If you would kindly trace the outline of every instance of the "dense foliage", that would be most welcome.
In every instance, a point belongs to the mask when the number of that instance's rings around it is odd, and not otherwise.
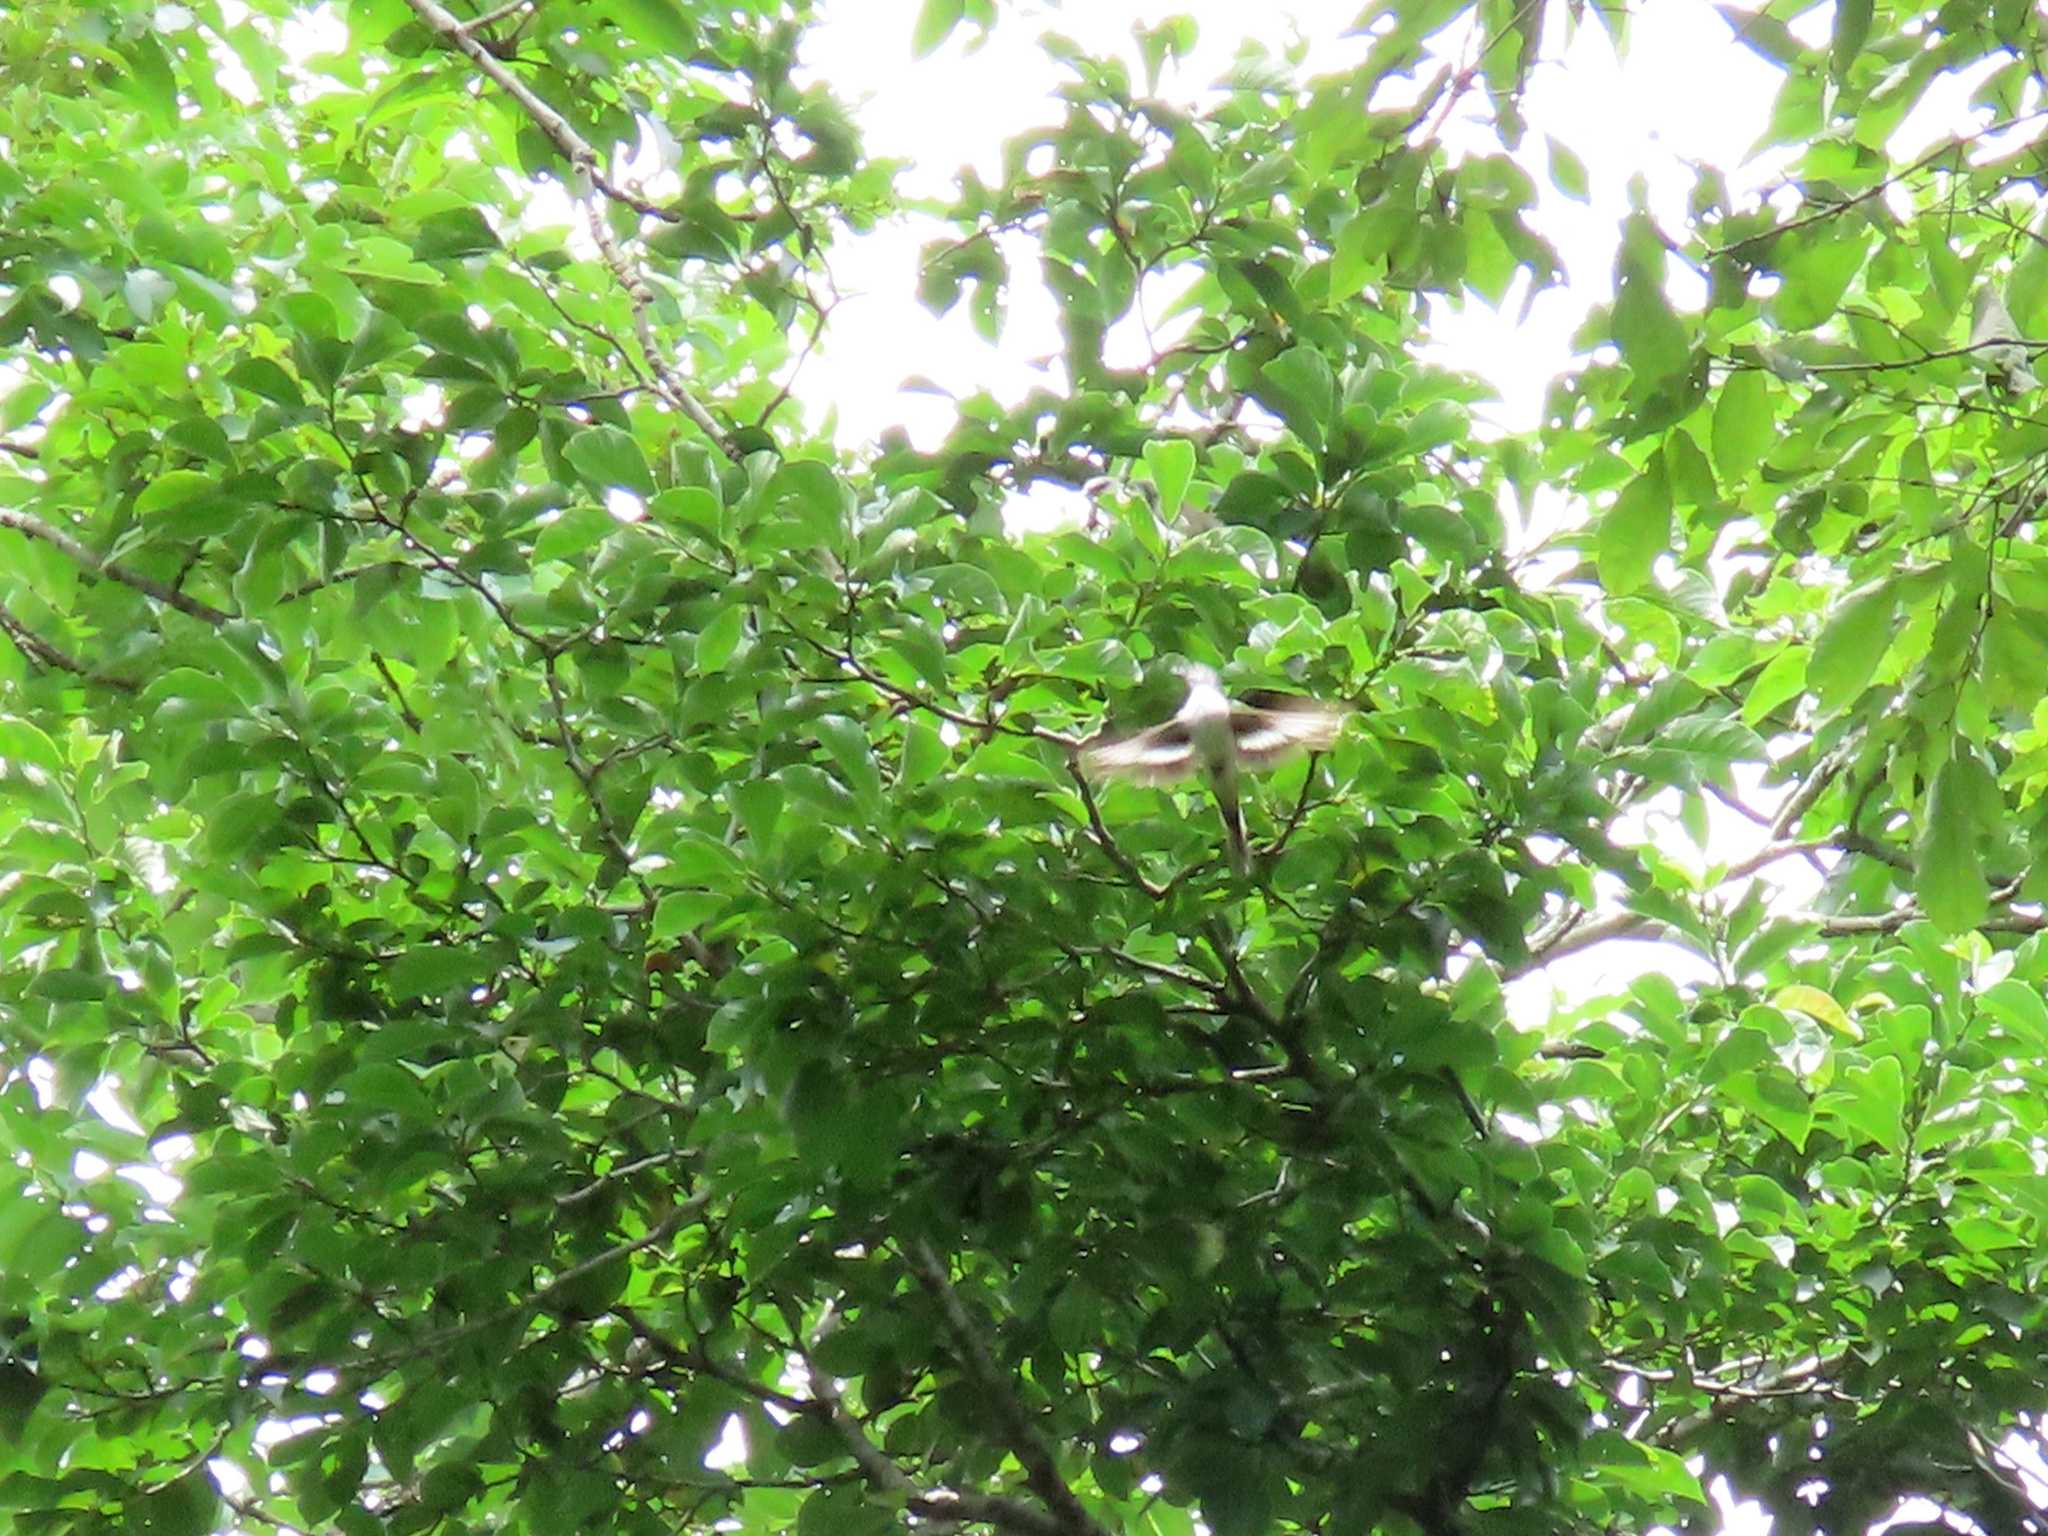
[[[1534,436],[1474,433],[1474,383],[1414,360],[1429,297],[1486,301],[1557,278],[1528,165],[1579,191],[1577,159],[1522,123],[1522,85],[1574,27],[1626,30],[1618,7],[1411,0],[1375,7],[1359,68],[1249,54],[1220,90],[1179,77],[1188,23],[1142,31],[1126,64],[1049,40],[1073,82],[996,186],[968,177],[922,270],[926,302],[992,334],[1025,276],[1056,297],[1062,352],[1040,393],[963,399],[944,446],[835,446],[804,426],[798,356],[830,341],[832,245],[896,213],[895,176],[798,60],[804,0],[352,0],[310,23],[284,0],[34,0],[0,17],[0,1522],[17,1531],[1006,1533],[1710,1531],[1700,1478],[1721,1473],[1791,1530],[1854,1532],[1921,1492],[2010,1532],[2029,1507],[2004,1447],[2043,1405],[2043,928],[2048,421],[2011,333],[2048,334],[2048,226],[2037,215],[2043,22],[2025,3],[1724,6],[1730,35],[1784,72],[1763,143],[1793,147],[1793,177],[1759,202],[1702,168],[1684,227],[1628,218],[1613,289]],[[1074,746],[1172,711],[1182,662],[1354,708],[1336,748],[1264,780],[1249,802],[1255,865],[1234,876],[1201,795],[1084,780]],[[1567,953],[1647,933],[1710,961],[1710,986],[1652,974],[1525,1030],[1507,1024],[1501,983]],[[1895,158],[1886,142],[1933,85],[1965,71],[1975,87],[1968,134]],[[917,41],[992,24],[992,48],[1040,46],[986,0],[929,0]],[[1005,532],[1004,510],[1045,482],[1086,498],[1064,532]],[[1540,567],[1512,530],[1540,492],[1571,509]],[[1794,859],[1827,872],[1814,910],[1792,910],[1767,877]],[[1495,153],[1446,151],[1451,114],[1491,120]],[[1104,361],[1142,308],[1157,350],[1139,367]],[[1739,855],[1706,831],[1710,803],[1756,824]]]

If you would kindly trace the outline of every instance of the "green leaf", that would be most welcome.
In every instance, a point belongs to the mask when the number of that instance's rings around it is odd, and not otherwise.
[[[1759,724],[1781,705],[1803,693],[1806,689],[1810,657],[1808,647],[1795,645],[1780,650],[1763,669],[1752,684],[1743,708],[1744,721],[1753,727]]]
[[[1711,446],[1715,467],[1726,482],[1735,482],[1748,479],[1778,436],[1767,376],[1761,368],[1733,372],[1725,381],[1712,411]]]
[[[742,637],[746,608],[735,604],[721,609],[698,634],[694,658],[694,669],[700,673],[714,673],[722,671],[731,659]]]
[[[808,547],[838,548],[844,544],[848,528],[848,507],[845,484],[830,464],[817,460],[793,460],[779,467],[772,480],[769,493],[785,522],[803,530],[801,535]]]
[[[154,477],[136,498],[134,511],[138,517],[148,517],[186,504],[215,490],[217,483],[215,477],[205,472],[190,470],[173,470]]]
[[[1925,804],[1916,848],[1914,892],[1929,920],[1942,932],[1953,934],[1972,930],[1982,922],[1988,910],[1989,889],[1979,854],[1979,837],[1985,829],[1973,813],[1985,794],[1988,774],[1972,752],[1961,745],[1938,769]],[[1987,785],[1991,798],[1997,798],[1996,782]]]
[[[562,560],[581,553],[597,544],[620,528],[620,522],[602,507],[585,505],[569,508],[555,515],[534,541],[532,558],[536,564],[552,560]]]
[[[1868,39],[1873,21],[1873,0],[1836,0],[1830,55],[1830,72],[1837,84],[1846,81],[1851,67]]]
[[[936,730],[922,718],[912,718],[904,727],[900,765],[895,788],[900,792],[928,784],[938,777],[951,754]]]
[[[1839,1080],[1841,1087],[1827,1096],[1824,1105],[1869,1140],[1888,1151],[1897,1151],[1902,1143],[1905,1094],[1903,1070],[1897,1057],[1884,1056],[1866,1065],[1851,1065]]]
[[[132,1512],[136,1529],[149,1531],[154,1536],[203,1536],[215,1529],[221,1506],[219,1491],[204,1467],[195,1469],[145,1492],[137,1498]]]
[[[750,779],[726,786],[725,793],[738,812],[754,856],[771,853],[776,846],[778,826],[783,808],[783,796],[778,785],[768,779]]]
[[[1865,240],[1857,233],[1836,233],[1839,226],[1832,222],[1815,228],[1828,232],[1820,235],[1805,231],[1787,241],[1780,254],[1780,287],[1769,303],[1778,323],[1789,332],[1816,327],[1835,315],[1850,284],[1860,270],[1869,251]]]
[[[1721,15],[1733,38],[1755,52],[1768,63],[1782,68],[1800,63],[1806,58],[1807,50],[1783,20],[1768,14],[1730,3],[1716,3],[1713,8]]]
[[[1798,1149],[1803,1150],[1812,1125],[1813,1111],[1807,1096],[1790,1074],[1778,1067],[1771,1066],[1730,1076],[1721,1086],[1721,1091]]]
[[[1589,179],[1583,162],[1571,148],[1557,139],[1545,136],[1547,166],[1553,184],[1566,195],[1580,202],[1589,202]]]
[[[229,370],[226,376],[229,383],[273,402],[288,406],[298,406],[304,401],[297,382],[279,363],[268,358],[250,357],[242,360]]]
[[[57,1002],[98,1002],[111,995],[116,990],[108,976],[101,972],[67,968],[60,968],[37,973],[26,988],[30,996]]]
[[[720,914],[729,903],[730,898],[721,892],[686,890],[667,892],[658,901],[650,930],[650,937],[657,941],[669,939],[695,931]]]
[[[656,487],[643,453],[631,434],[613,426],[599,425],[585,428],[569,439],[563,451],[568,463],[599,496],[611,488],[624,489],[644,499],[654,496]]]
[[[822,716],[813,724],[839,772],[839,777],[863,805],[872,808],[880,802],[882,787],[880,770],[866,733],[850,720],[839,716]]]
[[[482,956],[471,950],[442,945],[433,945],[410,949],[385,967],[385,980],[393,995],[400,998],[440,996],[475,983],[486,973],[487,965]]]
[[[176,131],[179,113],[177,83],[169,60],[152,32],[142,31],[131,36],[126,43],[126,54],[134,69],[132,80],[135,97],[144,107],[156,130],[162,134]]]
[[[1898,587],[1888,579],[1848,596],[1836,607],[1814,645],[1805,670],[1806,681],[1822,714],[1833,714],[1854,701],[1870,683],[1890,643],[1899,596]]]
[[[252,791],[230,795],[217,804],[209,818],[206,835],[206,847],[211,856],[231,863],[245,856],[279,824],[280,810],[273,795]]]
[[[1946,1225],[1949,1232],[1964,1250],[1973,1253],[1991,1253],[2003,1250],[2022,1249],[2031,1250],[2034,1246],[2033,1240],[2017,1228],[2014,1222],[1987,1215],[1965,1214],[1951,1219]]]
[[[472,207],[458,207],[438,211],[423,218],[412,239],[413,254],[422,261],[451,260],[500,249],[500,243],[495,232],[478,210]]]
[[[1648,468],[1629,483],[1599,520],[1597,535],[1598,564],[1603,584],[1614,593],[1633,592],[1649,582],[1656,558],[1670,550],[1672,541],[1672,509],[1664,472],[1662,454],[1653,458]]]
[[[1196,456],[1193,444],[1184,439],[1170,438],[1153,438],[1144,445],[1143,457],[1151,472],[1159,497],[1159,518],[1170,524],[1177,518],[1194,471]]]
[[[696,27],[686,10],[674,0],[604,0],[612,15],[629,34],[656,54],[680,61],[690,58],[697,46]]]
[[[55,744],[44,731],[26,720],[0,717],[0,763],[26,763],[53,775],[63,773],[63,763]]]
[[[715,493],[703,487],[681,487],[657,493],[650,502],[650,510],[658,519],[674,522],[694,531],[716,538],[722,533],[724,507]]]
[[[1272,388],[1262,394],[1263,402],[1273,407],[1295,434],[1312,449],[1321,449],[1327,426],[1335,418],[1335,378],[1327,361],[1311,347],[1294,347],[1264,364],[1259,372]]]
[[[964,0],[923,0],[912,33],[912,56],[922,59],[937,50],[960,22],[964,13]]]
[[[2023,1042],[2028,1050],[2037,1054],[2048,1055],[2048,1004],[2038,986],[2009,977],[1996,983],[1978,997],[1978,1007],[1989,1013]]]
[[[741,878],[741,862],[731,847],[699,832],[685,832],[666,844],[661,851],[669,864],[669,873],[677,882],[730,892],[737,889]]]
[[[1690,360],[1690,332],[1673,310],[1664,289],[1661,239],[1645,216],[1632,217],[1619,264],[1617,294],[1612,312],[1612,334],[1636,380],[1635,395],[1639,397],[1687,367]]]
[[[1862,1039],[1862,1032],[1837,1001],[1827,992],[1807,984],[1793,984],[1779,989],[1772,999],[1773,1005],[1780,1008],[1793,1008],[1805,1013],[1834,1031],[1852,1040]]]

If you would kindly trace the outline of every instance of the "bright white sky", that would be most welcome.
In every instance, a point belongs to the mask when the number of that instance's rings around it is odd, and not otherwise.
[[[1728,25],[1702,0],[1662,0],[1634,20],[1630,57],[1620,66],[1597,25],[1582,28],[1558,63],[1538,68],[1526,97],[1532,172],[1548,193],[1538,146],[1546,132],[1571,145],[1587,165],[1592,189],[1590,207],[1549,192],[1541,224],[1567,260],[1570,287],[1539,297],[1529,319],[1516,321],[1522,293],[1511,293],[1503,316],[1472,303],[1462,314],[1440,311],[1435,329],[1448,361],[1488,377],[1501,392],[1503,425],[1532,426],[1543,389],[1571,356],[1567,339],[1590,303],[1606,295],[1628,178],[1646,176],[1656,211],[1674,227],[1682,224],[1690,160],[1739,167],[1764,120],[1778,76],[1764,61],[1730,41]],[[1060,106],[1047,98],[1065,74],[1029,44],[1040,31],[1055,30],[1100,53],[1121,53],[1138,73],[1132,28],[1180,12],[1201,24],[1196,56],[1161,81],[1161,94],[1196,107],[1216,99],[1213,87],[1247,35],[1277,51],[1297,35],[1310,42],[1309,73],[1334,75],[1363,58],[1365,41],[1347,34],[1361,0],[1302,0],[1292,5],[1245,6],[1232,0],[1184,0],[1178,4],[1092,0],[1063,7],[1035,0],[1009,7],[988,45],[968,52],[974,29],[965,26],[932,58],[913,62],[908,43],[919,0],[825,0],[824,19],[804,47],[806,62],[857,107],[871,153],[915,161],[907,189],[943,198],[961,165],[973,164],[988,183],[999,182],[1001,143],[1026,128],[1054,121]],[[928,224],[838,248],[833,261],[842,289],[867,296],[844,306],[832,322],[834,353],[806,391],[838,403],[845,439],[859,441],[896,422],[936,435],[948,418],[945,403],[926,395],[893,396],[894,375],[924,374],[953,389],[989,388],[1006,397],[1030,387],[1029,359],[1057,349],[1050,302],[1021,283],[1004,346],[984,348],[961,314],[934,321],[912,299],[916,247],[939,231]],[[1445,132],[1453,147],[1491,148],[1482,93],[1473,92]],[[1544,52],[1557,57],[1563,8],[1551,8],[1556,33]],[[1763,165],[1735,183],[1767,183],[1771,168]]]

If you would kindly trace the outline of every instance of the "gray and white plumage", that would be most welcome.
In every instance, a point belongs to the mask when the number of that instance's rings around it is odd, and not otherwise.
[[[1989,376],[2011,390],[2030,390],[2038,387],[2038,380],[2029,367],[2031,350],[2021,337],[2004,297],[1996,287],[1987,286],[1979,290],[1974,301],[1975,315],[1968,343]]]
[[[1179,711],[1169,721],[1126,737],[1084,749],[1081,755],[1083,770],[1092,777],[1120,777],[1147,784],[1163,784],[1198,775],[1207,783],[1221,811],[1232,867],[1241,875],[1249,872],[1249,858],[1238,788],[1238,773],[1264,771],[1301,752],[1326,750],[1335,740],[1342,723],[1342,711],[1319,701],[1282,695],[1261,695],[1259,703],[1233,701],[1223,691],[1213,670],[1194,665],[1183,668],[1189,691]]]

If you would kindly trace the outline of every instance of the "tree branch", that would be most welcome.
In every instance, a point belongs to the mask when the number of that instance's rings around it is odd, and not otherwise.
[[[471,31],[490,16],[466,23],[433,0],[407,0],[409,6],[425,25],[475,64],[479,71],[508,94],[571,163],[584,171],[602,194],[646,216],[669,222],[680,222],[680,215],[626,191],[609,180],[600,168],[597,150],[561,115],[508,70]]]
[[[597,150],[561,115],[508,70],[463,22],[434,0],[406,0],[413,12],[448,44],[469,58],[477,70],[506,92],[571,163],[574,181],[585,182],[604,196],[643,216],[678,223],[680,215],[621,187],[608,177]],[[643,356],[661,395],[696,424],[727,459],[737,463],[739,457],[725,431],[665,363],[647,314],[654,296],[645,279],[623,254],[597,206],[587,203],[589,229],[607,265],[628,295]]]
[[[1088,817],[1093,839],[1127,880],[1155,901],[1165,896],[1166,888],[1150,882],[1134,861],[1122,850],[1108,830],[1102,818],[1090,784],[1074,759],[1069,757],[1068,770],[1077,787]]]
[[[2048,114],[2048,110],[2037,110],[1989,124],[1973,133],[1958,136],[1942,143],[1913,163],[1844,200],[1828,204],[1720,247],[1711,248],[1703,253],[1704,259],[1711,260],[1730,255],[1785,234],[1840,215],[1868,201],[1882,197],[1891,187],[1984,138],[2036,120]]]
[[[1001,1424],[1010,1450],[1025,1470],[1027,1484],[1052,1513],[1055,1522],[1051,1528],[1065,1536],[1110,1536],[1092,1517],[1059,1473],[1052,1451],[1031,1420],[1013,1384],[997,1366],[978,1325],[950,1283],[945,1264],[922,1236],[903,1245],[905,1258],[918,1281],[936,1301],[966,1371]]]
[[[0,527],[11,528],[31,538],[47,542],[88,571],[128,587],[217,628],[231,621],[232,615],[118,563],[104,559],[74,537],[29,513],[14,509],[0,507]]]
[[[88,681],[125,692],[135,692],[138,685],[131,680],[98,672],[31,629],[4,605],[0,603],[0,632],[4,632],[24,655],[45,667],[72,673]]]
[[[888,1454],[878,1447],[814,1370],[810,1397],[803,1397],[768,1386],[717,1360],[700,1347],[688,1346],[658,1330],[631,1306],[612,1309],[637,1334],[678,1365],[710,1377],[758,1401],[773,1404],[783,1412],[812,1417],[832,1428],[857,1466],[875,1489],[902,1499],[909,1512],[939,1524],[981,1523],[1018,1536],[1076,1536],[1074,1527],[1024,1501],[999,1495],[920,1487]]]

